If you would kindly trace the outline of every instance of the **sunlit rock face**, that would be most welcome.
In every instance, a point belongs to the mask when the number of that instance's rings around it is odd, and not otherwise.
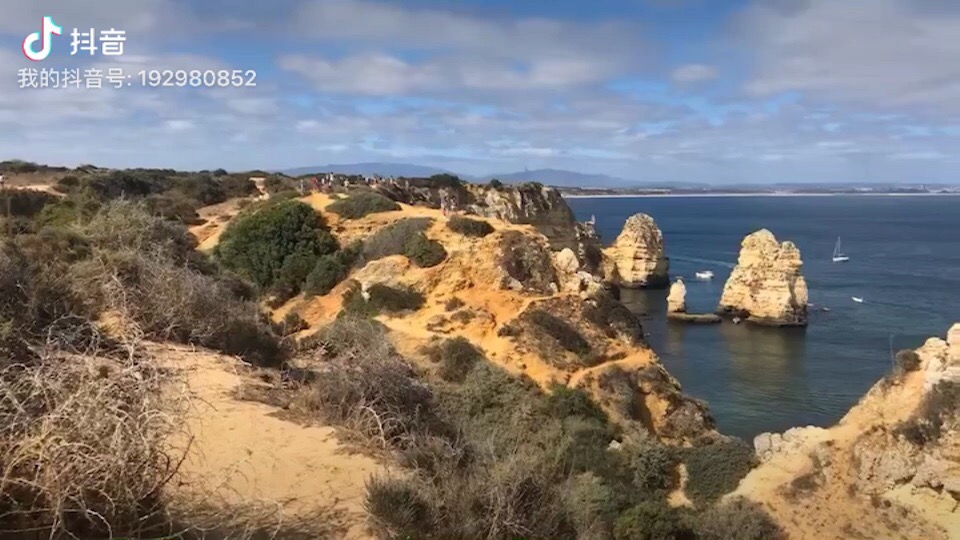
[[[610,282],[621,287],[630,288],[664,288],[669,285],[668,260],[664,255],[664,245],[662,233],[650,215],[639,213],[628,218],[620,234],[611,246],[603,251],[610,261],[605,270],[605,278]]]
[[[740,317],[754,323],[777,326],[805,326],[807,322],[808,289],[801,273],[802,262],[799,250],[792,242],[780,243],[770,231],[764,229],[746,236],[742,242],[738,262],[726,283],[718,307],[718,313]]]

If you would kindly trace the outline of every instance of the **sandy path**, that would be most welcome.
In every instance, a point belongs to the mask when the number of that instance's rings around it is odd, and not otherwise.
[[[193,352],[183,347],[158,345],[156,352],[172,365],[187,372],[188,385],[197,398],[197,403],[187,420],[190,433],[194,438],[178,479],[184,494],[202,493],[205,500],[212,498],[228,504],[263,502],[279,504],[287,516],[308,515],[318,509],[333,508],[338,515],[337,522],[347,530],[343,538],[372,538],[365,526],[366,515],[363,506],[366,480],[373,475],[385,472],[385,468],[369,457],[348,452],[338,440],[332,427],[306,427],[275,417],[276,408],[260,403],[235,400],[231,394],[241,381],[232,359],[207,352]]]

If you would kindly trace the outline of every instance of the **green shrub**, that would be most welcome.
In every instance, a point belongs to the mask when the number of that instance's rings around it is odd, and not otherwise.
[[[345,292],[342,315],[354,315],[360,317],[373,317],[383,312],[392,313],[398,313],[411,310],[416,310],[423,306],[425,299],[423,295],[408,287],[396,288],[381,284],[373,284],[366,290],[366,299],[361,288],[358,284]]]
[[[433,529],[430,506],[420,493],[414,482],[405,479],[374,477],[367,481],[364,506],[382,535],[391,538],[423,538],[431,536]]]
[[[737,498],[733,500],[710,508],[698,515],[694,522],[697,535],[700,540],[784,540],[786,535],[776,522],[758,505],[742,498]]]
[[[476,220],[459,216],[454,216],[449,219],[447,225],[449,229],[459,234],[470,237],[484,237],[494,232],[494,228],[489,223],[485,221]]]
[[[368,191],[363,191],[352,193],[348,198],[336,201],[327,207],[328,210],[337,214],[346,219],[359,219],[373,213],[387,212],[400,210],[400,206],[395,202],[377,193]]]
[[[921,360],[919,356],[915,351],[909,350],[901,350],[895,355],[896,368],[901,373],[905,373],[915,371],[919,369],[921,364]]]
[[[144,199],[148,209],[153,214],[158,215],[166,219],[171,220],[179,221],[187,225],[196,225],[204,222],[199,217],[197,210],[203,205],[198,201],[188,197],[178,192],[167,192],[159,194],[152,195]]]
[[[643,342],[643,329],[637,316],[617,300],[608,294],[601,294],[585,303],[583,313],[585,319],[600,329],[610,338],[624,338],[633,343],[638,344]]]
[[[542,310],[535,310],[527,314],[528,320],[549,336],[555,340],[563,349],[581,356],[589,355],[591,351],[590,345],[574,327],[565,321]]]
[[[292,335],[309,328],[309,324],[301,317],[297,313],[289,312],[278,325],[277,334],[284,337]]]
[[[677,464],[677,458],[670,448],[650,436],[627,442],[621,449],[621,454],[625,457],[628,470],[631,476],[630,483],[637,490],[640,497],[652,499],[662,499],[669,491],[675,487],[674,476]]]
[[[377,260],[389,256],[403,254],[408,239],[420,235],[432,224],[433,220],[429,218],[405,218],[380,229],[364,241],[363,248],[364,257],[369,260]]]
[[[549,416],[560,418],[575,416],[606,422],[607,416],[582,388],[572,388],[556,383],[545,396],[543,400],[544,413]]]
[[[443,246],[438,242],[427,237],[421,233],[408,238],[404,245],[404,253],[417,267],[426,268],[436,266],[445,260],[447,254]]]
[[[489,181],[488,186],[493,189],[498,191],[502,189],[504,187],[503,183],[499,180],[495,178]]]
[[[435,363],[441,364],[438,370],[439,377],[448,382],[462,383],[474,366],[484,358],[482,353],[466,339],[460,336],[446,340],[428,350],[428,357]]]
[[[467,305],[459,298],[454,296],[447,299],[444,303],[444,307],[445,311],[449,312],[457,310]]]
[[[420,309],[426,300],[422,294],[411,288],[407,287],[397,288],[388,286],[381,284],[375,284],[368,287],[369,303],[378,313],[385,311],[389,313],[395,313],[410,310],[415,310]]]
[[[320,216],[308,205],[295,201],[285,201],[261,209],[232,222],[223,234],[216,251],[216,256],[226,267],[243,275],[261,287],[268,288],[278,280],[290,259],[297,257],[296,270],[305,279],[320,256],[332,253],[338,249],[337,241],[329,232]],[[306,267],[306,274],[300,271]]]
[[[686,493],[696,503],[709,503],[734,490],[740,481],[756,464],[756,459],[752,448],[741,440],[729,438],[711,444],[681,449],[681,460],[686,464],[688,479]]]
[[[613,536],[616,540],[679,540],[693,538],[693,534],[685,523],[679,511],[672,508],[661,502],[644,502],[633,507],[620,515],[614,527]]]
[[[604,480],[592,472],[585,472],[569,479],[564,487],[566,512],[569,516],[577,532],[577,539],[596,540],[603,540],[611,538],[613,524],[626,497],[606,484]]]
[[[945,430],[950,428],[947,423],[957,423],[957,411],[960,411],[960,383],[950,380],[942,380],[925,396],[918,410],[911,419],[902,423],[895,429],[895,433],[906,438],[910,442],[922,447],[939,440]]]
[[[82,224],[89,220],[101,207],[101,202],[94,197],[90,192],[84,191],[73,192],[59,200],[45,206],[36,218],[40,226],[53,227],[66,227],[71,225]]]
[[[306,279],[305,292],[309,295],[325,295],[346,278],[355,262],[359,258],[361,246],[353,245],[333,253],[320,257]]]

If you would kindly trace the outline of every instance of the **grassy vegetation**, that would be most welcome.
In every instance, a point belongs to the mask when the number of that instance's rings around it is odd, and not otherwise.
[[[452,216],[447,223],[447,227],[452,231],[465,236],[481,238],[493,233],[494,229],[490,224],[485,221],[476,220],[460,216]]]
[[[751,447],[740,440],[732,439],[684,449],[681,454],[682,461],[686,464],[689,476],[686,493],[691,499],[700,504],[713,502],[721,496],[734,490],[740,481],[756,464],[756,457]]]
[[[368,191],[358,191],[353,193],[347,198],[336,201],[327,207],[329,211],[337,214],[346,219],[359,219],[371,214],[394,211],[400,210],[400,206],[395,202],[377,193]]]
[[[430,267],[435,266],[443,261],[448,254],[440,243],[426,237],[424,231],[429,228],[433,221],[429,218],[406,218],[395,222],[379,230],[364,241],[363,254],[367,260],[375,260],[394,255],[403,255],[407,257],[416,265],[420,267]]]
[[[429,348],[427,353],[429,358],[435,363],[439,364],[438,373],[439,377],[448,382],[461,383],[477,363],[483,360],[483,354],[464,337],[456,337],[442,342]]]
[[[359,285],[355,283],[344,295],[342,316],[373,317],[382,313],[388,313],[395,314],[420,309],[426,300],[422,294],[408,287],[400,288],[379,284],[372,285],[364,292]]]
[[[556,274],[549,251],[546,247],[537,243],[527,236],[517,231],[508,231],[501,236],[499,264],[509,276],[522,286],[526,291],[542,293],[549,293],[555,290],[557,279]]]
[[[591,354],[591,347],[577,329],[562,319],[542,310],[534,310],[524,315],[530,322],[535,325],[565,350],[583,356]]]

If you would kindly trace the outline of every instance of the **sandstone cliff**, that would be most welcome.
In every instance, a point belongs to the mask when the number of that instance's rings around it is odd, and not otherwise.
[[[679,278],[671,285],[667,299],[668,308],[667,309],[668,313],[686,313],[686,288],[682,279]]]
[[[815,427],[795,428],[781,434],[761,434],[753,442],[762,465],[750,472],[733,495],[741,495],[761,503],[786,527],[792,538],[870,538],[937,539],[960,538],[960,345],[960,325],[954,325],[946,341],[934,337],[914,352],[899,352],[894,372],[876,384],[836,426],[827,429]]]
[[[663,234],[649,215],[639,213],[628,218],[619,236],[604,252],[610,262],[605,271],[607,281],[619,286],[629,288],[661,288],[669,285],[668,270],[668,260],[664,255]]]
[[[530,225],[546,237],[552,250],[570,249],[576,254],[582,270],[597,275],[603,260],[600,240],[591,224],[576,222],[574,215],[558,190],[533,182],[497,186],[459,182],[448,179],[442,181],[427,179],[404,179],[394,184],[379,185],[376,189],[393,200],[406,204],[440,208],[442,202],[446,202],[451,210],[463,212],[510,223]]]
[[[465,237],[447,229],[448,216],[431,207],[402,205],[400,213],[373,214],[359,220],[345,220],[323,210],[334,201],[319,193],[303,200],[322,211],[343,245],[363,239],[400,218],[432,218],[426,236],[441,243],[449,255],[442,264],[429,268],[417,268],[401,255],[368,262],[349,275],[365,289],[378,283],[414,288],[427,298],[424,307],[416,312],[377,318],[388,328],[396,349],[411,359],[422,359],[429,369],[434,365],[423,358],[423,346],[440,337],[463,337],[483,351],[488,359],[513,373],[525,375],[547,389],[555,384],[589,389],[614,417],[672,443],[699,440],[717,435],[705,405],[682,394],[678,383],[663,370],[656,354],[645,344],[640,321],[616,299],[601,280],[585,270],[574,249],[551,250],[547,239],[536,226],[511,223],[497,218],[485,218],[496,231],[482,238]],[[276,321],[294,312],[311,325],[306,335],[336,318],[347,281],[325,295],[312,298],[297,297],[273,313]],[[634,403],[629,415],[618,414],[610,408],[619,407],[619,399]],[[451,312],[445,307],[454,296],[460,306]],[[619,398],[610,398],[611,387],[616,389]]]
[[[763,229],[745,237],[741,245],[738,263],[726,283],[718,307],[718,313],[738,316],[755,323],[779,326],[806,326],[808,293],[806,283],[800,272],[802,263],[799,251],[792,242],[779,243],[770,231]]]

